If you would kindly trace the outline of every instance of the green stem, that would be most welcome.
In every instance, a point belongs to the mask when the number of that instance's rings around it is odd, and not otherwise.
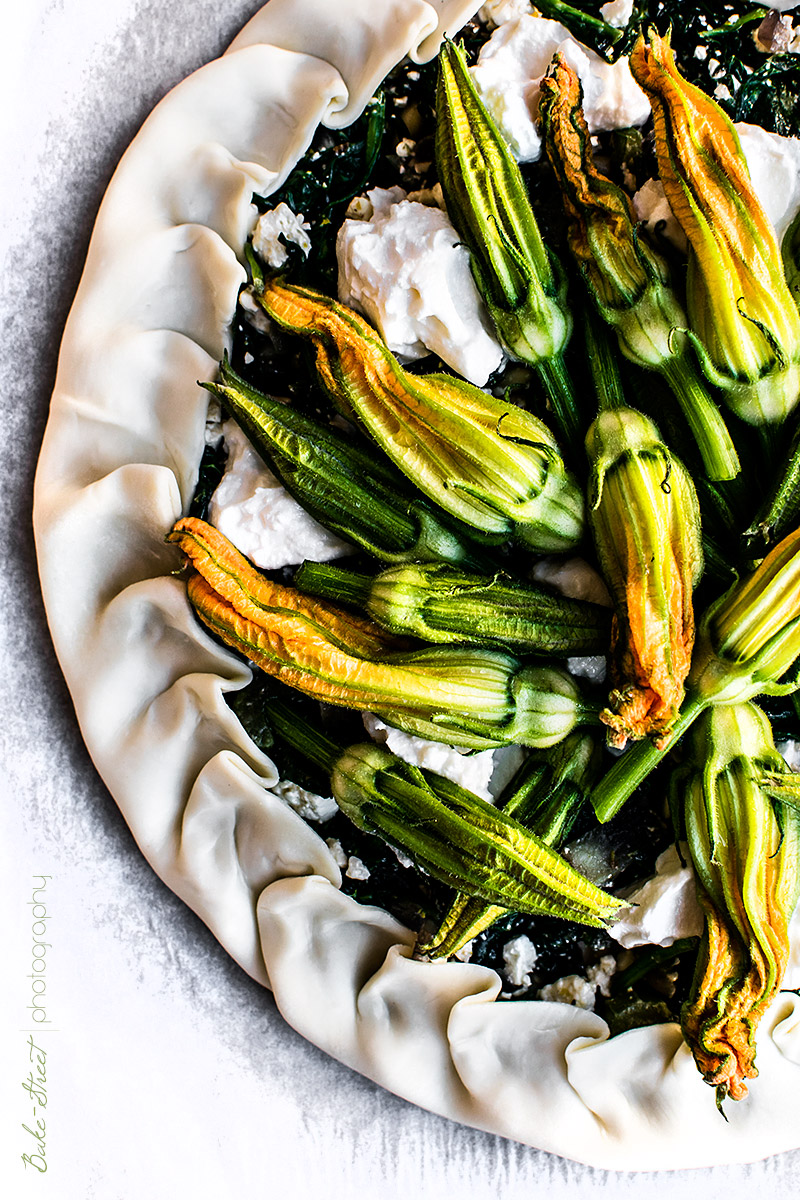
[[[330,773],[342,752],[339,745],[320,731],[298,716],[294,709],[278,701],[271,701],[268,710],[268,717],[274,733],[299,753],[325,772]]]
[[[694,436],[708,477],[715,481],[734,479],[741,469],[737,452],[721,413],[689,359],[682,355],[664,360],[659,369],[671,387]]]
[[[585,429],[585,425],[575,393],[574,386],[568,372],[562,355],[558,354],[551,358],[540,362],[535,368],[547,392],[565,449],[571,452],[574,458],[576,447],[582,445]]]
[[[560,0],[537,0],[536,7],[543,16],[563,23],[583,43],[590,46],[604,56],[610,59],[612,47],[624,37],[624,30],[610,25],[606,22],[585,12],[579,8]]]
[[[699,698],[689,698],[685,702],[678,718],[669,735],[659,749],[648,740],[639,741],[618,760],[600,781],[589,795],[599,823],[606,823],[614,817],[634,791],[657,765],[707,706],[707,702]]]
[[[295,574],[294,584],[300,590],[316,596],[333,600],[337,603],[348,604],[361,607],[366,607],[374,582],[373,576],[360,574],[326,563],[316,562],[306,560]]]
[[[800,426],[798,426],[789,448],[788,455],[774,485],[752,524],[745,532],[745,538],[758,544],[757,548],[765,551],[782,539],[785,535],[797,526],[800,519]]]
[[[606,411],[619,409],[626,406],[618,364],[613,347],[618,343],[615,336],[613,346],[607,323],[602,322],[588,309],[585,314],[584,331],[587,355],[597,396],[599,411]]]

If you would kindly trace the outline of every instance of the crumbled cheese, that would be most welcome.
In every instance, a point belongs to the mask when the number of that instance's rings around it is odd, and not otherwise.
[[[609,935],[625,948],[649,944],[671,946],[677,939],[701,934],[703,929],[703,916],[697,899],[694,872],[690,865],[682,866],[676,848],[671,846],[659,856],[656,862],[656,874],[625,898],[631,906],[608,930]]]
[[[208,447],[216,449],[222,441],[224,436],[223,425],[224,420],[221,407],[218,400],[212,396],[209,400],[205,426],[204,441]]]
[[[478,19],[488,24],[499,26],[516,20],[523,15],[530,14],[532,10],[531,0],[486,0],[478,14]]]
[[[800,208],[800,138],[786,137],[766,131],[759,126],[746,123],[736,123],[736,128],[747,163],[754,189],[768,217],[774,226],[780,241]]]
[[[688,242],[681,226],[674,216],[665,193],[663,183],[658,179],[650,179],[633,195],[633,204],[637,220],[645,223],[654,231],[658,228],[658,232],[675,245],[683,253],[687,252]]]
[[[350,855],[347,862],[346,876],[353,880],[364,881],[369,880],[371,873],[369,869],[359,857]]]
[[[271,473],[236,423],[228,420],[222,428],[228,455],[225,472],[211,498],[209,509],[209,521],[234,544],[236,548],[262,569],[276,569],[306,560],[327,561],[353,552],[353,548],[314,520],[283,487],[278,479]]]
[[[336,865],[344,869],[348,864],[348,856],[339,840],[332,838],[328,838],[326,843]]]
[[[469,962],[472,958],[474,943],[474,941],[469,941],[457,951],[454,956],[458,961],[465,962]]]
[[[494,750],[488,750],[474,753],[418,737],[390,727],[374,714],[366,712],[361,716],[367,733],[375,742],[385,745],[389,751],[412,765],[427,769],[456,783],[484,799],[491,801],[492,797],[489,787],[494,768]]]
[[[537,995],[540,1000],[572,1005],[576,1007],[590,1011],[594,1009],[595,999],[595,986],[585,978],[579,975],[570,975],[561,978],[539,990]]]
[[[609,954],[601,957],[597,964],[589,967],[586,972],[587,980],[605,997],[610,996],[610,990],[611,980],[617,968],[617,961],[615,957]]]
[[[511,940],[503,946],[502,953],[505,966],[503,972],[511,984],[523,990],[527,990],[531,985],[531,973],[536,962],[538,955],[536,948],[530,938],[523,934]]]
[[[302,214],[296,214],[282,201],[273,209],[266,211],[259,219],[254,230],[252,243],[255,253],[269,266],[276,269],[285,265],[288,260],[288,252],[280,237],[298,246],[306,256],[311,248],[311,242],[307,234],[311,227],[309,223],[304,221]]]
[[[558,22],[532,15],[523,15],[518,20],[502,24],[483,47],[471,72],[479,93],[509,143],[512,151],[520,161],[535,161],[540,157],[542,143],[537,124],[539,85],[556,52],[560,52],[581,78],[584,92],[584,112],[590,132],[619,129],[644,124],[650,113],[649,101],[631,74],[627,57],[622,57],[612,65],[580,43]]]
[[[783,757],[790,768],[794,771],[800,772],[800,741],[793,739],[788,739],[776,743],[776,747],[778,751]]]
[[[567,658],[566,663],[567,671],[576,676],[582,677],[594,683],[603,683],[606,678],[606,658],[602,656],[577,656]]]
[[[251,290],[247,287],[239,295],[238,302],[248,323],[259,332],[266,334],[270,331],[270,320],[255,298]]]
[[[397,860],[401,866],[407,869],[414,867],[414,860],[402,850],[394,846],[390,846]]]
[[[505,359],[471,273],[469,253],[441,208],[408,200],[400,187],[388,189],[372,189],[368,194],[373,210],[369,220],[345,219],[337,237],[338,291],[342,302],[363,312],[377,326],[390,349],[406,359],[418,359],[432,350],[466,379],[481,387]]]
[[[599,8],[601,16],[611,26],[617,28],[624,28],[628,25],[633,12],[634,0],[609,0]]]
[[[562,594],[570,598],[590,601],[608,607],[612,604],[610,596],[602,578],[595,569],[582,559],[575,557],[564,559],[545,557],[534,564],[530,577],[535,581],[552,587]]]
[[[311,792],[288,780],[282,780],[271,788],[273,793],[281,798],[296,812],[306,820],[318,822],[325,822],[335,815],[338,810],[338,805],[332,797],[323,797]]]

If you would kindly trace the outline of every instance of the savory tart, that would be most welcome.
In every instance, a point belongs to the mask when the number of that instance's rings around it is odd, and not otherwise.
[[[747,16],[747,53],[698,15],[684,33],[718,55],[708,86],[702,52],[692,56],[699,87],[678,82],[664,37],[635,41],[630,5],[570,6],[495,1],[463,32],[469,49],[485,45],[473,74],[451,41],[440,58],[434,178],[424,152],[427,63],[476,13],[471,2],[270,0],[221,59],[194,73],[155,109],[121,162],[100,212],[65,339],[36,485],[35,528],[48,620],[90,753],[152,867],[200,916],[243,968],[273,991],[284,1017],[309,1040],[401,1096],[454,1119],[601,1167],[653,1170],[751,1160],[800,1143],[792,1102],[800,1059],[797,995],[790,991],[800,946],[790,924],[796,889],[795,784],[752,697],[786,688],[798,612],[794,536],[757,544],[781,522],[755,515],[743,558],[706,515],[735,507],[749,428],[791,428],[797,384],[791,197],[758,195],[769,216],[740,199],[752,176],[798,176],[789,110],[767,111],[777,74],[785,86],[792,20]],[[254,683],[253,664],[269,669],[278,654],[280,676],[311,696],[370,711],[367,729],[412,763],[396,772],[395,802],[454,769],[499,790],[500,746],[546,752],[581,722],[594,732],[569,761],[592,761],[601,722],[614,745],[636,744],[588,790],[595,815],[628,842],[600,837],[596,818],[575,825],[568,860],[497,807],[448,784],[437,820],[479,828],[494,867],[460,874],[452,851],[402,821],[365,823],[354,782],[384,749],[336,760],[335,805],[292,756],[306,709]],[[414,565],[414,584],[476,570],[495,587],[477,620],[486,649],[419,648],[419,630],[326,608],[325,596],[365,601],[378,565],[362,566],[395,489],[425,534],[424,549],[387,557]],[[252,545],[252,445],[267,427],[270,384],[287,375],[299,422],[320,379],[354,423],[326,425],[322,454],[370,497],[368,528],[347,523],[330,485],[293,516],[300,470],[284,468],[287,493]],[[488,626],[532,576],[557,582],[553,559],[580,544],[586,476],[583,436],[592,466],[587,541],[615,602],[611,694],[574,681],[609,638],[607,610],[542,593],[534,655],[559,655],[573,671],[513,657],[508,626]],[[701,968],[690,983],[702,922],[647,935],[660,954],[635,953],[637,920],[668,878],[687,880],[657,787],[646,805],[620,811],[631,792],[695,721],[672,785],[705,899]],[[436,442],[409,485],[396,479],[412,457],[381,418],[369,376],[455,428],[446,484],[435,481]],[[449,314],[421,325],[397,301],[421,286],[409,247],[445,243],[457,256]],[[769,893],[768,935],[760,936],[750,907],[730,934],[736,871],[721,849],[736,834],[758,849]],[[466,885],[492,917],[459,961],[446,907]],[[751,996],[737,1031],[758,1023],[757,1072],[748,1097],[719,1113],[701,1075],[735,1100],[755,1075],[749,1033],[738,1048],[722,993]],[[321,162],[340,161],[338,295],[322,246],[334,206],[320,199]],[[564,355],[577,327],[601,369],[570,385]],[[550,205],[559,254],[546,250],[528,209],[528,188]],[[716,277],[694,270],[683,307],[681,236],[701,264],[727,253]],[[370,151],[387,107],[409,136],[390,140],[388,167]],[[688,144],[712,165],[691,191],[675,165]],[[732,133],[706,93],[770,128]],[[209,391],[240,421],[226,426],[222,480]],[[684,987],[683,1031],[659,996],[631,990],[642,976],[672,999]],[[517,703],[499,719],[486,698],[490,678]],[[691,592],[710,586],[694,652]],[[742,836],[732,781],[742,777],[751,824]],[[310,338],[317,366],[301,379],[296,338]],[[639,622],[659,570],[663,610]],[[794,732],[795,714],[770,709],[775,736]],[[499,491],[474,474],[499,454]],[[540,415],[511,403],[516,391],[539,395]],[[715,224],[739,229],[723,249],[707,232]],[[594,317],[571,300],[582,273]],[[735,959],[742,946],[768,944],[773,956]],[[418,770],[433,741],[441,748],[431,775]],[[280,609],[293,628],[265,626],[262,614]],[[386,454],[357,449],[363,426]],[[784,223],[785,274],[771,225]],[[784,615],[763,635],[755,611]],[[366,831],[341,835],[341,809]],[[188,589],[174,541],[194,564]],[[373,860],[375,830],[394,848]],[[612,895],[651,873],[633,897]],[[296,639],[313,625],[314,654]],[[598,394],[588,417],[576,397]]]

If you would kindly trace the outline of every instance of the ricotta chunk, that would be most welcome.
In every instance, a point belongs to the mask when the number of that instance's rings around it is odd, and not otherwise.
[[[660,179],[650,179],[633,195],[633,204],[637,220],[645,223],[654,233],[659,226],[658,232],[685,254],[688,248],[688,242],[681,226],[674,216],[666,196],[663,184]]]
[[[528,936],[522,934],[503,945],[502,954],[505,966],[503,972],[511,984],[523,990],[527,990],[531,985],[531,973],[537,960],[538,954],[535,946]]]
[[[603,683],[606,678],[606,658],[602,656],[574,656],[566,659],[566,670],[573,675],[584,678],[593,683]]]
[[[756,125],[737,122],[736,128],[747,163],[754,189],[767,216],[775,228],[779,243],[800,208],[800,139],[771,133]],[[653,228],[662,221],[661,233],[684,254],[689,245],[681,227],[673,215],[660,180],[650,179],[632,197],[637,218]]]
[[[338,810],[338,805],[332,797],[323,797],[305,789],[290,780],[281,780],[272,787],[271,791],[282,799],[299,815],[306,820],[322,823],[333,817]]]
[[[690,865],[682,866],[676,848],[672,845],[660,855],[656,862],[656,874],[625,898],[632,907],[608,928],[609,935],[626,949],[648,944],[652,944],[668,947],[681,938],[701,935],[703,928],[703,916],[697,899],[694,872]]]
[[[521,15],[532,14],[532,5],[529,0],[487,0],[478,13],[478,18],[485,23],[499,26],[518,19]]]
[[[619,129],[644,124],[650,113],[650,103],[631,75],[627,58],[622,56],[615,64],[609,64],[593,51],[579,43],[560,22],[532,15],[523,15],[517,20],[502,24],[485,44],[471,73],[481,97],[509,143],[512,151],[519,161],[535,161],[540,157],[542,144],[537,124],[539,85],[555,53],[559,51],[580,76],[584,93],[584,111],[590,132]]]
[[[407,199],[401,187],[368,191],[373,213],[368,220],[346,218],[337,236],[338,290],[340,301],[364,313],[378,328],[391,351],[408,360],[424,357],[430,350],[471,383],[482,386],[505,359],[493,332],[492,325],[471,273],[469,253],[442,209]]]
[[[566,597],[593,602],[608,607],[612,607],[612,601],[604,581],[597,571],[583,559],[576,557],[565,559],[550,557],[544,557],[534,564],[530,574],[533,581],[545,584],[553,588]]]
[[[757,125],[739,122],[735,125],[747,163],[754,189],[768,217],[774,226],[779,243],[800,208],[800,139],[768,132]]]
[[[285,489],[263,462],[245,435],[234,421],[226,421],[222,429],[228,455],[225,472],[211,498],[209,509],[209,521],[243,554],[262,569],[276,569],[306,560],[328,561],[353,552],[353,547],[326,529],[310,516]]]
[[[348,856],[341,843],[338,839],[328,838],[326,843],[336,865],[343,869],[348,865]]]
[[[576,1007],[590,1011],[594,1009],[596,987],[581,975],[568,975],[557,980],[553,983],[547,985],[538,991],[538,996],[540,1000],[572,1005]]]
[[[793,739],[788,739],[783,741],[776,743],[776,748],[785,760],[788,766],[794,771],[800,772],[800,741]]]
[[[364,712],[362,718],[366,731],[375,742],[385,746],[392,753],[412,765],[429,770],[454,782],[486,800],[491,802],[492,796],[489,785],[494,769],[494,750],[487,750],[474,753],[440,743],[417,737],[389,726],[373,713]]]
[[[288,260],[288,251],[280,238],[299,246],[306,256],[312,247],[308,232],[311,227],[309,223],[304,221],[302,214],[295,214],[287,204],[281,202],[274,208],[261,215],[254,229],[252,243],[255,253],[270,267],[277,269],[285,265]]]
[[[602,5],[599,12],[606,23],[616,28],[625,28],[629,22],[633,12],[634,0],[609,0],[609,2]]]

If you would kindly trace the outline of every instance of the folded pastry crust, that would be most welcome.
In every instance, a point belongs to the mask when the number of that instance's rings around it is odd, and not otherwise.
[[[275,190],[307,146],[319,122],[343,127],[356,116],[385,74],[407,53],[424,62],[478,8],[474,0],[272,0],[243,29],[226,55],[191,75],[158,105],[121,161],[102,205],[64,340],[35,489],[35,529],[43,591],[54,642],[91,755],[149,862],[251,976],[271,988],[287,1021],[317,1046],[401,1096],[453,1119],[597,1166],[626,1169],[678,1168],[751,1160],[800,1145],[800,999],[781,994],[762,1022],[758,1053],[759,1076],[746,1102],[728,1106],[728,1125],[720,1117],[675,1024],[634,1030],[610,1040],[606,1024],[594,1013],[546,1002],[493,1003],[501,987],[494,971],[470,964],[411,962],[412,934],[380,909],[362,907],[339,892],[340,873],[323,840],[269,790],[278,779],[274,765],[250,740],[223,698],[249,681],[248,667],[208,638],[188,606],[176,552],[163,537],[190,502],[203,447],[207,395],[196,382],[212,378],[226,346],[243,272],[241,250],[255,218],[250,196]]]

